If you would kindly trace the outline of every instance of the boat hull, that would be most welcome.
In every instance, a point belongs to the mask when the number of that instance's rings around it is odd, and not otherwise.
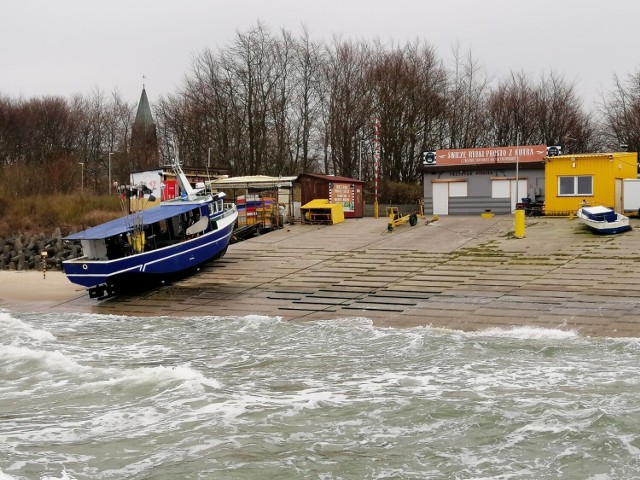
[[[146,277],[158,279],[167,278],[191,270],[224,254],[229,243],[234,225],[235,216],[229,218],[218,229],[185,241],[162,248],[111,260],[93,260],[85,258],[79,258],[63,262],[63,270],[70,281],[90,289],[103,285],[111,287],[132,282],[137,279],[141,280]]]

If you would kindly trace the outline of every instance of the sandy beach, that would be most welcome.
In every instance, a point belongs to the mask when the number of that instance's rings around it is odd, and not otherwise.
[[[70,282],[61,271],[48,271],[43,275],[43,271],[17,271],[1,270],[0,275],[0,307],[6,308],[31,309],[39,309],[44,306],[55,305],[86,295],[85,289]]]
[[[84,289],[69,282],[62,272],[30,272],[0,271],[0,308],[23,311],[83,312],[119,315],[227,316],[270,315],[294,322],[366,317],[379,327],[404,327],[427,326],[468,331],[523,326],[570,330],[589,336],[640,337],[640,262],[637,247],[640,241],[640,220],[632,219],[632,231],[614,236],[593,235],[574,218],[527,217],[525,238],[513,238],[513,217],[507,215],[490,218],[448,216],[435,221],[420,221],[417,226],[403,225],[388,233],[385,218],[352,219],[336,225],[295,225],[231,245],[223,259],[204,265],[200,271],[180,281],[138,294],[122,295],[100,301],[90,298]]]

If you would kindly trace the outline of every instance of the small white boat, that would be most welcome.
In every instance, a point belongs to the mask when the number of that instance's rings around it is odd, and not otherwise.
[[[590,228],[592,232],[600,234],[615,234],[624,232],[630,230],[629,218],[621,214],[617,213],[612,209],[604,206],[585,206],[577,210],[577,216],[583,224]]]

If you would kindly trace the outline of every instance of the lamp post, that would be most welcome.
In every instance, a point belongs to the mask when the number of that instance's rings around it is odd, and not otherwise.
[[[108,157],[108,173],[109,191],[109,195],[111,195],[112,191],[112,186],[111,167],[112,163],[111,162],[111,158],[113,154],[113,152],[109,152]]]
[[[85,190],[84,189],[84,162],[79,162],[79,164],[81,167],[81,191]]]
[[[374,218],[377,219],[378,217],[378,173],[379,151],[379,141],[378,136],[379,120],[377,115],[375,119],[374,142]]]
[[[519,193],[518,189],[519,185],[519,151],[518,153],[520,140],[519,139],[519,133],[517,133],[516,140],[516,175],[515,196],[515,200],[516,208],[519,201]]]
[[[578,140],[568,135],[564,137],[563,151],[561,152],[564,154],[568,154],[570,149],[569,148],[569,144],[573,147],[575,142]],[[570,142],[574,142],[574,143],[570,143]],[[573,149],[572,152],[573,154]]]
[[[363,139],[359,139],[359,170],[358,179],[361,180],[362,180],[362,145]]]

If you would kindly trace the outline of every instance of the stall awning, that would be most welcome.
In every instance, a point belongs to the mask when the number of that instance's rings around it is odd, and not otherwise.
[[[250,188],[262,188],[266,189],[273,188],[292,188],[293,182],[298,176],[278,177],[264,176],[258,175],[256,176],[242,176],[217,179],[206,183],[212,187],[220,189],[235,189],[239,188],[243,189]]]

